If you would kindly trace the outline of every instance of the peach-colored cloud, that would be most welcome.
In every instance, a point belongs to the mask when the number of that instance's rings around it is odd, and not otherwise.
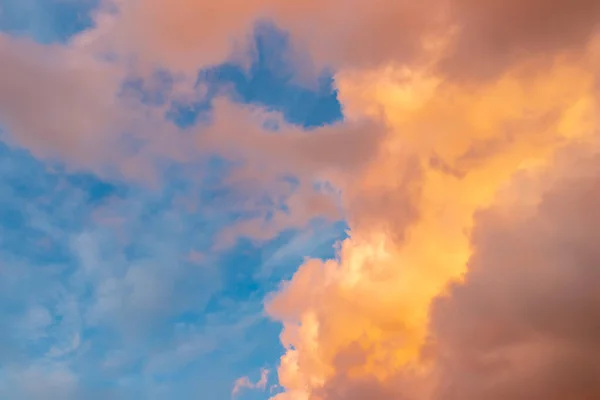
[[[402,62],[415,58],[422,50],[423,36],[444,31],[442,1],[428,0],[416,3],[411,1],[378,0],[373,2],[332,0],[323,1],[229,0],[218,2],[201,2],[189,0],[105,0],[107,12],[99,14],[100,26],[97,33],[90,35],[98,48],[110,49],[133,60],[142,68],[164,67],[183,72],[193,73],[203,66],[217,64],[228,58],[239,56],[256,21],[263,19],[273,20],[284,29],[290,31],[297,47],[308,50],[319,65],[364,67],[387,63],[391,59]],[[440,16],[434,16],[438,9]]]
[[[75,152],[87,160],[99,141],[115,140],[106,131],[116,132],[128,116],[123,116],[123,105],[114,98],[124,71],[116,72],[114,66],[91,59],[90,54],[120,55],[121,68],[136,65],[146,68],[165,66],[175,71],[194,72],[202,67],[223,61],[245,40],[257,19],[264,18],[272,19],[281,27],[290,31],[295,44],[310,53],[319,64],[329,64],[347,71],[352,69],[377,71],[388,65],[439,66],[452,75],[460,70],[469,75],[483,73],[489,69],[484,63],[501,68],[516,59],[536,53],[555,54],[552,50],[574,48],[595,30],[598,12],[596,2],[589,0],[542,2],[538,0],[470,2],[466,0],[442,0],[412,1],[380,0],[372,2],[331,0],[325,1],[228,0],[214,3],[185,0],[104,0],[96,16],[96,27],[75,37],[67,47],[46,48],[29,44],[18,50],[13,42],[8,60],[31,65],[44,65],[45,75],[23,67],[20,78],[5,80],[15,87],[5,89],[5,93],[16,90],[23,94],[32,92],[23,87],[27,73],[36,74],[36,85],[52,92],[66,77],[77,84],[61,84],[64,94],[60,101],[48,101],[49,95],[37,96],[37,102],[52,103],[47,107],[50,117],[9,121],[22,138],[40,131],[39,127],[29,126],[36,121],[45,125],[45,130],[62,131],[52,146],[56,152]],[[68,101],[74,102],[66,109],[76,109],[67,126],[57,126],[62,110],[54,110]],[[163,134],[153,139],[152,152],[158,152],[172,144]],[[129,169],[135,172],[144,168],[141,161],[131,157]],[[334,153],[323,152],[320,157],[345,156],[349,151]],[[14,120],[25,112],[14,112],[3,106]],[[356,140],[368,147],[366,135],[357,135]],[[319,146],[303,149],[317,157]],[[181,149],[171,148],[168,155],[173,156]],[[86,55],[76,52],[73,48],[84,48]],[[9,40],[3,38],[5,51]],[[65,136],[79,139],[65,141]],[[560,29],[553,29],[554,21]]]
[[[246,222],[223,233],[231,243],[239,234],[265,239],[275,235],[282,229],[304,226],[315,214],[338,220],[341,215],[334,196],[315,191],[312,187],[320,175],[329,175],[335,172],[345,174],[362,166],[375,151],[377,140],[382,134],[382,127],[366,121],[323,128],[315,132],[306,132],[285,122],[280,114],[261,111],[258,107],[246,107],[219,99],[214,104],[213,120],[207,124],[201,123],[189,132],[183,132],[164,119],[165,107],[143,104],[139,96],[123,89],[123,82],[131,72],[125,63],[108,61],[96,53],[93,31],[83,33],[66,45],[48,46],[7,36],[0,36],[0,50],[4,63],[1,67],[4,78],[0,83],[0,118],[11,140],[16,144],[30,149],[37,157],[60,159],[77,168],[89,168],[100,174],[116,173],[151,182],[155,179],[154,163],[162,158],[187,162],[209,154],[218,153],[242,165],[224,182],[244,191],[253,212],[262,211],[253,202],[267,194],[272,197],[286,195],[287,211],[277,212],[267,227],[259,219]],[[281,187],[281,179],[291,175],[301,178],[300,189],[294,192]],[[274,119],[281,127],[276,134],[263,126]],[[190,96],[177,89],[173,96]],[[344,151],[337,151],[345,142]],[[145,82],[152,85],[150,77]]]
[[[98,148],[114,145],[115,130],[119,130],[127,116],[119,109],[116,97],[119,87],[120,74],[109,65],[95,60],[84,54],[80,54],[62,46],[43,46],[27,40],[0,35],[0,57],[2,61],[0,68],[0,116],[5,127],[21,145],[29,147],[35,154],[44,156],[75,157],[79,161],[98,161]]]
[[[320,181],[330,182],[350,176],[356,171],[360,171],[377,154],[379,142],[385,133],[385,126],[368,119],[363,119],[348,123],[340,123],[307,131],[285,122],[279,113],[265,111],[258,107],[237,105],[219,98],[215,103],[212,121],[199,129],[195,136],[197,151],[221,154],[239,165],[224,182],[239,191],[246,200],[237,206],[257,214],[256,218],[241,222],[226,229],[219,240],[219,245],[230,245],[241,235],[263,240],[272,238],[283,229],[304,227],[313,217],[320,216],[333,220],[340,219],[343,215],[336,192],[314,186]],[[291,175],[299,180],[297,188],[284,179]],[[277,122],[277,131],[270,130],[265,127],[267,122]],[[273,205],[279,208],[285,203],[285,209],[273,210]],[[267,214],[272,215],[268,221],[264,220]]]
[[[490,72],[485,64],[502,69],[515,60],[539,53],[553,55],[557,49],[580,48],[597,26],[599,8],[594,1],[585,0],[542,2],[538,0],[506,1],[429,0],[420,2],[383,0],[373,2],[332,0],[324,1],[228,0],[214,3],[185,0],[105,0],[96,17],[97,27],[74,37],[69,46],[46,47],[2,37],[6,77],[3,88],[4,98],[15,97],[9,103],[5,100],[2,106],[6,123],[24,145],[61,156],[65,153],[75,154],[82,160],[115,156],[97,151],[101,147],[117,148],[114,132],[133,129],[130,125],[123,128],[124,120],[131,124],[131,110],[116,98],[123,73],[123,63],[130,67],[132,63],[147,67],[163,66],[188,72],[223,61],[249,33],[257,19],[270,18],[283,28],[289,30],[296,45],[308,51],[317,62],[342,68],[342,74],[353,69],[379,71],[385,66],[406,64],[413,67],[438,65],[451,74],[461,71],[469,75]],[[319,140],[275,139],[279,146],[315,146],[299,149],[295,154],[310,153],[314,162],[328,163],[330,157],[353,159],[358,148],[371,146],[368,135],[357,134],[347,139],[359,143],[344,151],[333,152],[321,151]],[[181,157],[182,145],[174,143],[163,134],[155,136],[146,151],[160,153],[169,147],[168,156]],[[120,72],[111,64],[100,62],[90,54],[105,53],[120,55]],[[134,173],[144,173],[143,156],[129,157],[127,168]],[[34,110],[47,110],[32,118],[27,115]],[[486,144],[481,144],[475,153],[485,151]],[[170,128],[166,125],[157,128],[164,131]],[[53,95],[62,92],[59,100]],[[141,115],[148,110],[137,110]]]
[[[464,282],[453,286],[446,295],[435,302],[432,315],[432,330],[438,359],[437,363],[440,385],[434,398],[447,400],[462,399],[578,399],[597,398],[600,394],[600,383],[595,378],[600,372],[597,360],[600,355],[599,325],[596,316],[600,310],[599,283],[600,250],[596,244],[600,233],[596,209],[600,196],[600,154],[597,147],[570,149],[555,166],[540,177],[522,177],[509,190],[516,190],[515,197],[477,215],[472,241],[473,253]],[[538,203],[534,204],[518,196],[523,186],[535,186],[541,192]]]
[[[227,0],[219,2],[200,2],[188,0],[104,0],[116,6],[109,31],[102,26],[101,42],[123,54],[130,54],[145,67],[161,65],[182,71],[194,72],[201,66],[216,64],[235,54],[246,41],[254,23],[260,19],[271,19],[290,33],[296,46],[308,51],[319,65],[330,65],[336,68],[370,68],[393,63],[411,65],[431,62],[428,56],[442,45],[444,51],[436,61],[445,73],[463,77],[487,77],[501,71],[515,60],[535,54],[548,56],[558,50],[571,50],[580,46],[598,27],[600,8],[595,0],[482,0],[428,0],[416,2],[407,0],[379,0],[366,2],[360,0],[290,1],[266,0]]]
[[[344,70],[337,75],[341,99],[350,118],[370,116],[384,121],[389,128],[384,138],[379,141],[377,155],[362,169],[339,181],[352,236],[343,242],[336,260],[308,260],[298,271],[267,303],[267,310],[274,318],[283,322],[282,343],[288,350],[281,360],[279,379],[291,398],[332,400],[370,398],[445,399],[452,398],[507,398],[501,390],[496,397],[474,390],[471,397],[454,397],[442,387],[433,391],[440,379],[446,379],[437,351],[454,351],[430,345],[428,339],[436,330],[431,331],[430,307],[434,299],[444,293],[449,282],[460,281],[474,260],[472,256],[478,245],[471,242],[472,231],[480,229],[477,212],[522,195],[523,204],[536,205],[544,195],[544,183],[553,177],[552,173],[518,193],[510,190],[515,174],[553,170],[555,154],[570,143],[593,141],[597,134],[597,55],[587,42],[582,51],[567,56],[557,51],[547,63],[539,64],[536,57],[518,59],[494,79],[475,83],[452,80],[435,69],[416,70],[388,67],[371,70]],[[464,379],[466,384],[476,385],[477,381],[469,377],[449,376],[450,381]],[[472,295],[470,306],[477,307],[478,298]]]
[[[120,65],[106,61],[82,47],[71,45],[42,45],[27,39],[22,39],[0,34],[0,75],[0,120],[10,142],[30,150],[37,157],[64,160],[70,167],[91,169],[100,174],[118,174],[147,181],[154,179],[153,162],[160,157],[184,159],[185,147],[170,138],[175,129],[165,121],[162,112],[143,105],[140,99],[123,92],[122,85],[127,73]],[[129,142],[133,140],[144,145],[133,151]]]
[[[471,255],[467,274],[433,302],[427,341],[420,351],[417,364],[390,369],[388,375],[355,374],[381,345],[391,354],[400,344],[396,341],[366,343],[360,340],[338,351],[333,363],[334,372],[331,377],[304,394],[305,398],[334,400],[341,399],[473,400],[482,399],[579,399],[596,398],[600,390],[597,380],[599,347],[597,319],[593,318],[600,306],[597,289],[600,277],[596,267],[600,254],[595,244],[598,237],[595,208],[600,194],[597,189],[600,178],[600,148],[597,141],[584,145],[578,144],[559,151],[550,168],[521,174],[513,179],[493,205],[475,215],[476,224],[471,236]],[[280,372],[298,378],[298,369],[288,369],[289,356],[282,360]],[[396,329],[396,340],[400,340],[402,330]]]
[[[199,149],[215,151],[232,159],[246,160],[255,163],[262,163],[266,172],[283,175],[291,172],[317,175],[321,171],[326,171],[331,169],[348,171],[359,168],[375,153],[378,139],[382,136],[384,127],[367,119],[350,124],[337,124],[320,128],[314,131],[306,131],[298,127],[287,124],[279,113],[268,112],[259,107],[237,105],[222,99],[216,99],[211,124],[202,130],[197,137],[197,145]],[[266,128],[267,122],[275,123],[280,127],[275,131]],[[343,151],[336,151],[343,145]]]
[[[95,45],[99,48],[110,49],[133,60],[147,72],[148,68],[165,67],[177,72],[196,72],[200,67],[221,63],[230,55],[236,46],[244,44],[246,35],[250,33],[253,23],[260,15],[260,1],[227,0],[219,2],[202,2],[191,0],[106,0],[107,12],[100,14],[106,21],[100,35],[94,35]]]
[[[516,61],[533,56],[552,57],[557,51],[572,52],[580,52],[593,34],[600,26],[600,3],[594,0],[448,0],[450,4],[449,11],[451,21],[456,21],[458,32],[441,64],[446,73],[462,78],[487,77],[500,73]]]

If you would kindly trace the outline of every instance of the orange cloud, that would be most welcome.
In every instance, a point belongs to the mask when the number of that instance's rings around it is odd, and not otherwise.
[[[536,207],[546,196],[547,186],[553,177],[555,156],[571,143],[593,142],[597,134],[597,54],[592,43],[586,41],[578,52],[569,54],[557,49],[544,62],[536,55],[514,59],[486,81],[456,79],[435,67],[405,68],[395,65],[364,70],[341,70],[337,76],[341,100],[349,119],[369,117],[383,121],[389,129],[378,143],[377,155],[361,170],[347,176],[337,176],[352,235],[342,243],[336,260],[310,260],[267,302],[267,311],[284,325],[280,340],[287,349],[279,369],[280,383],[289,390],[276,399],[312,399],[316,400],[405,398],[414,399],[546,398],[526,395],[547,390],[503,387],[492,395],[494,374],[485,390],[478,390],[476,379],[450,373],[455,362],[462,368],[472,368],[462,362],[462,349],[444,341],[445,330],[435,328],[444,313],[430,314],[431,303],[446,292],[450,282],[460,282],[478,260],[476,235],[483,229],[478,210],[509,208],[503,215],[510,216],[516,199],[525,206]],[[540,175],[520,192],[515,192],[515,176],[522,174]],[[454,45],[451,41],[433,55],[432,65],[436,66]],[[469,309],[477,309],[479,300],[476,293],[469,297]],[[548,349],[532,347],[523,357],[535,355]],[[518,229],[528,222],[523,222],[509,233],[520,238]],[[481,264],[495,264],[492,253]],[[493,288],[493,272],[484,283]],[[456,393],[451,385],[464,385]],[[459,342],[468,351],[469,341]],[[471,324],[477,324],[477,315],[473,314]],[[541,275],[545,265],[538,263]],[[474,341],[479,333],[470,332]],[[560,224],[547,229],[560,229]]]
[[[431,332],[434,338],[437,356],[436,365],[440,382],[434,398],[447,400],[470,399],[584,399],[600,397],[600,384],[595,378],[600,371],[597,361],[600,351],[597,316],[600,306],[600,298],[598,294],[600,252],[596,244],[599,236],[596,207],[600,196],[600,150],[596,144],[568,148],[552,168],[540,175],[518,178],[508,190],[515,192],[513,198],[477,215],[477,223],[472,240],[473,254],[463,283],[452,286],[447,295],[434,302]],[[536,187],[540,197],[535,204],[520,196],[520,192],[527,186]]]
[[[520,60],[533,56],[552,57],[558,52],[580,52],[600,25],[600,4],[593,0],[449,0],[451,20],[456,21],[458,32],[441,64],[446,73],[459,78],[488,77],[500,73]]]

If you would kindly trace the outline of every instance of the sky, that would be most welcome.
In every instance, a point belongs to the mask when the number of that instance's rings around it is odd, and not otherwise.
[[[167,399],[234,400],[586,400],[600,398],[600,246],[600,217],[596,210],[600,200],[600,3],[593,0],[374,0],[219,0],[0,0],[0,325],[0,398],[21,400]]]

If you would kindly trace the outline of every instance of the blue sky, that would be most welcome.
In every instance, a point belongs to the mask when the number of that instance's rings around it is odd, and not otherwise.
[[[332,256],[334,242],[344,236],[344,222],[313,221],[306,229],[286,231],[263,243],[242,238],[232,246],[215,251],[215,241],[221,229],[246,217],[235,210],[241,195],[219,183],[228,165],[217,157],[183,165],[172,162],[162,163],[160,185],[151,186],[120,179],[102,178],[87,170],[74,169],[59,162],[34,158],[27,150],[3,141],[0,146],[0,321],[5,328],[0,333],[0,399],[229,399],[234,381],[244,375],[257,382],[263,367],[273,371],[282,352],[278,339],[281,328],[263,315],[263,298],[285,278],[289,278],[305,256]],[[311,127],[341,120],[341,113],[330,75],[324,72],[310,90],[296,83],[294,69],[286,62],[287,36],[266,22],[256,26],[253,64],[249,70],[234,64],[223,64],[198,73],[198,80],[210,88],[206,97],[191,105],[171,104],[169,117],[180,126],[193,126],[202,113],[210,113],[211,94],[232,86],[230,96],[235,102],[254,103],[281,112],[290,123]],[[96,3],[91,0],[0,0],[0,30],[12,35],[32,38],[41,43],[64,42],[91,24],[90,12]],[[123,87],[138,92],[148,103],[165,103],[172,79],[164,70],[156,75],[162,84],[150,91],[142,80],[129,81]],[[269,398],[268,390],[243,390],[237,398],[252,400]],[[276,376],[271,373],[268,387],[276,383]],[[201,169],[203,179],[193,179]]]

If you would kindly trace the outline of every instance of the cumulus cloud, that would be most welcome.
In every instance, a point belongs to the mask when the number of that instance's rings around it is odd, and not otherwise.
[[[600,254],[595,243],[598,237],[595,207],[599,197],[600,167],[598,151],[579,149],[566,156],[570,159],[543,177],[545,185],[539,202],[533,204],[518,198],[480,213],[472,237],[473,254],[469,263],[469,270],[462,283],[452,285],[447,294],[434,302],[432,324],[441,381],[435,399],[558,399],[569,398],[580,399],[595,398],[600,395],[600,386],[595,378],[599,372],[598,356],[600,351],[598,313],[600,303],[598,295]],[[532,179],[523,178],[512,190],[518,191]]]
[[[393,398],[415,400],[481,399],[596,398],[599,388],[595,377],[598,372],[598,322],[593,316],[598,312],[598,286],[595,212],[600,169],[598,148],[576,145],[560,152],[552,167],[543,171],[520,174],[505,188],[495,204],[475,214],[476,225],[471,235],[471,254],[466,274],[433,300],[426,342],[420,349],[414,363],[381,370],[377,373],[356,374],[378,349],[393,353],[405,344],[403,329],[387,327],[387,332],[396,332],[389,341],[360,339],[337,352],[333,364],[333,375],[305,396],[312,399],[384,399]],[[279,372],[287,372],[288,353]]]
[[[467,327],[443,311],[430,313],[432,302],[447,290],[448,284],[466,279],[464,289],[451,289],[451,293],[469,290],[469,278],[479,262],[497,265],[499,270],[484,276],[489,287],[464,299],[466,310],[480,310],[486,294],[493,293],[494,274],[506,266],[503,258],[490,253],[480,262],[477,239],[485,223],[477,216],[480,209],[494,210],[521,195],[523,204],[538,205],[560,170],[555,168],[557,154],[569,143],[593,142],[597,134],[597,54],[592,40],[581,34],[569,55],[559,43],[541,60],[538,49],[516,39],[509,46],[519,57],[497,53],[509,63],[494,62],[495,72],[484,80],[459,77],[442,68],[440,55],[460,56],[453,47],[462,40],[458,29],[444,49],[432,55],[432,64],[424,68],[393,66],[370,69],[342,69],[336,76],[346,117],[382,119],[388,127],[375,156],[349,180],[341,184],[341,196],[351,231],[350,238],[342,242],[336,260],[307,260],[267,303],[267,311],[284,326],[280,341],[288,350],[281,360],[278,379],[288,391],[276,398],[304,399],[391,398],[419,399],[545,397],[537,376],[515,372],[523,384],[540,385],[540,389],[515,387],[501,375],[489,375],[489,386],[477,378],[476,371],[487,359],[487,353],[471,365],[470,343],[486,337],[489,324],[475,325],[480,314],[472,315],[470,336],[463,342]],[[540,178],[511,191],[515,174],[545,172]],[[515,252],[508,248],[511,238],[490,234],[507,257]],[[531,262],[539,266],[539,276],[547,267],[532,255],[527,255],[521,269]],[[525,358],[546,350],[523,342]],[[543,354],[537,364],[528,364],[537,374],[546,375]],[[561,229],[561,221],[539,222],[549,231]],[[514,9],[514,18],[532,18],[524,4],[522,9]],[[519,210],[515,202],[502,215],[508,219]],[[518,230],[532,220],[515,227],[516,242],[527,230]],[[455,15],[455,23],[467,32],[468,24]],[[454,329],[458,330],[458,343],[447,343]],[[566,240],[552,245],[569,247]],[[525,294],[533,290],[526,286],[520,288]],[[443,321],[449,329],[435,328]],[[471,54],[473,63],[478,62],[478,54]],[[573,171],[584,167],[573,162]],[[510,284],[524,285],[514,278]],[[544,220],[537,213],[530,218]],[[580,391],[574,398],[586,398]],[[469,65],[460,70],[469,74]],[[450,4],[458,14],[458,4]],[[498,314],[499,329],[503,322]]]

